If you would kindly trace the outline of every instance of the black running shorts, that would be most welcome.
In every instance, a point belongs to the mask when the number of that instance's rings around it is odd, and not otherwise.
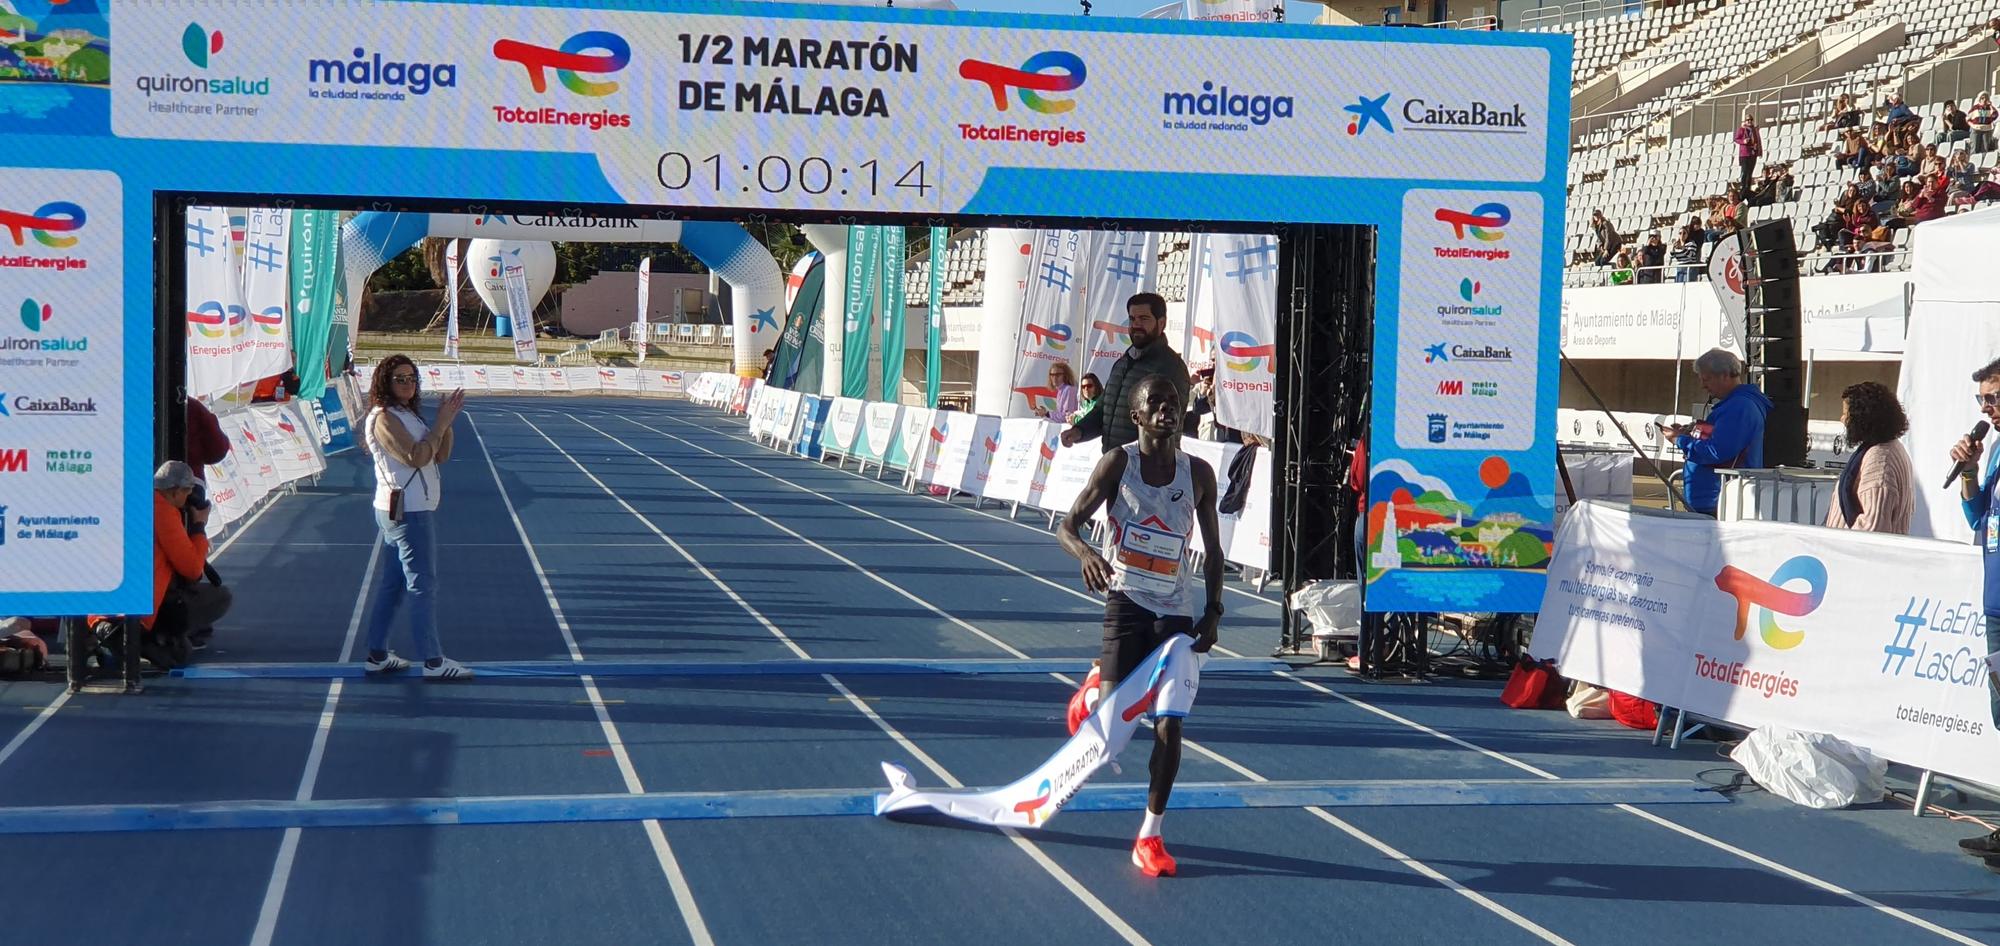
[[[1174,633],[1193,635],[1195,621],[1192,617],[1176,615],[1159,615],[1139,605],[1120,592],[1109,592],[1103,624],[1103,639],[1099,673],[1103,681],[1114,686],[1140,665],[1142,661]]]

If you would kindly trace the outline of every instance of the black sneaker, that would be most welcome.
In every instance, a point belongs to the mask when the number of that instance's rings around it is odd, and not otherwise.
[[[1992,862],[1995,857],[2000,855],[2000,829],[1989,834],[1958,841],[1960,849],[1966,854],[1988,858],[1990,866],[1995,866]]]

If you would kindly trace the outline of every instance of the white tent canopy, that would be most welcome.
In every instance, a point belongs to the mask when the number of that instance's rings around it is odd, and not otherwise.
[[[1963,542],[1971,537],[1954,488],[1948,492],[1939,486],[1950,473],[1949,449],[1978,420],[1970,374],[2000,356],[2000,283],[1993,278],[1993,261],[2000,258],[2000,207],[1938,219],[1913,230],[1913,292],[1899,395],[1912,424],[1905,443],[1912,457],[1917,481],[1918,512],[1911,524],[1911,534]]]

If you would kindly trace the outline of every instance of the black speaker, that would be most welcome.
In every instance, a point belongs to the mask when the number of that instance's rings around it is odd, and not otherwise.
[[[1740,233],[1746,300],[1746,356],[1751,382],[1759,385],[1773,404],[1766,421],[1764,460],[1766,466],[1804,466],[1807,454],[1807,417],[1798,258],[1790,219],[1782,218],[1758,224]]]

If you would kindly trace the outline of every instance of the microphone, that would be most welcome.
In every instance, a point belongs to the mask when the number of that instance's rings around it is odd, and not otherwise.
[[[1956,480],[1971,470],[1973,462],[1969,460],[1957,463],[1952,469],[1944,487],[1949,489]],[[1991,428],[1986,420],[1980,420],[1967,436],[1976,443],[1983,440]]]

